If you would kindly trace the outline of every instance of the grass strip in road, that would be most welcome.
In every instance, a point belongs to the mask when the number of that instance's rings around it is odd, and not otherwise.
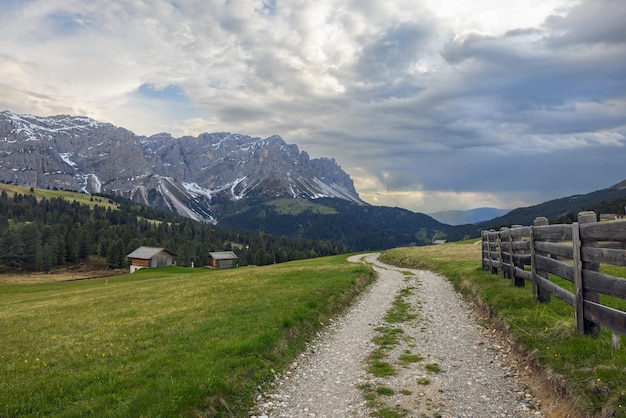
[[[282,370],[329,319],[345,309],[374,278],[367,265],[347,262],[345,255],[259,267],[249,267],[226,270],[192,269],[173,267],[142,270],[134,274],[87,281],[21,285],[0,283],[0,377],[0,416],[53,416],[66,417],[89,416],[115,417],[128,416],[246,416],[258,386],[272,379],[275,370]]]
[[[381,261],[401,267],[430,270],[447,277],[460,292],[478,299],[488,306],[495,319],[507,325],[510,333],[525,349],[530,356],[546,368],[555,372],[563,377],[567,391],[575,400],[577,409],[585,416],[626,416],[626,337],[621,336],[621,349],[615,350],[612,346],[612,333],[604,328],[598,337],[579,335],[576,328],[574,309],[554,296],[549,304],[539,303],[533,299],[530,283],[522,288],[512,286],[510,280],[504,280],[500,275],[493,275],[481,268],[481,246],[469,242],[433,246],[392,249],[382,254]],[[626,303],[622,300],[611,300],[611,306],[617,309],[626,310]],[[623,276],[623,270],[609,273]]]

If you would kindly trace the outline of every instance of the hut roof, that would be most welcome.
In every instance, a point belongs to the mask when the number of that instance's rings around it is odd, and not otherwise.
[[[216,260],[232,259],[236,259],[238,258],[234,252],[232,251],[223,251],[221,252],[211,252],[209,253],[210,257],[211,257]]]
[[[150,259],[161,252],[166,252],[174,256],[178,256],[176,254],[169,250],[165,248],[161,247],[152,247],[142,246],[127,255],[127,258]]]

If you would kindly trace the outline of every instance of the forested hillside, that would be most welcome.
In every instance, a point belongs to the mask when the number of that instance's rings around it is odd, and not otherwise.
[[[232,250],[239,256],[238,265],[254,264],[261,265],[348,252],[346,247],[332,243],[305,239],[291,239],[256,233],[234,231],[198,222],[166,212],[120,199],[98,196],[93,196],[89,205],[67,200],[61,196],[46,198],[38,197],[32,188],[30,192],[10,194],[3,190],[0,196],[0,272],[15,271],[48,271],[56,267],[96,261],[112,268],[126,267],[126,255],[141,245],[165,247],[178,254],[177,264],[188,267],[192,262],[197,266],[208,265],[208,252],[213,251]],[[118,209],[112,209],[111,203],[116,203]]]
[[[537,205],[515,209],[503,216],[484,222],[475,225],[461,226],[467,234],[478,237],[483,229],[498,229],[503,226],[518,225],[531,225],[536,217],[547,217],[551,223],[566,223],[575,221],[579,211],[595,211],[598,215],[605,213],[623,214],[626,200],[626,183],[622,182],[613,186],[582,195],[575,195],[549,201]]]
[[[327,210],[317,210],[309,209],[294,213],[286,213],[269,204],[257,205],[222,218],[220,225],[250,230],[259,230],[291,237],[306,237],[311,239],[330,240],[343,243],[352,251],[363,251],[382,250],[401,246],[430,245],[434,239],[447,239],[453,241],[464,239],[465,231],[449,225],[442,224],[425,214],[412,212],[404,209],[369,205],[358,205],[341,199],[321,198],[315,200],[316,204]]]

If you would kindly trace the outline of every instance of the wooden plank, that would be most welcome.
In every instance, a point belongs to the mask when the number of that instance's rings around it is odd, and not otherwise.
[[[523,280],[531,281],[532,279],[532,272],[521,269],[517,267],[514,268],[514,273],[516,277],[519,277],[525,279]]]
[[[601,273],[596,271],[582,270],[582,275],[584,282],[583,289],[584,291],[595,292],[623,299],[626,299],[626,279]]]
[[[526,265],[530,266],[531,264],[531,258],[530,254],[522,255],[520,255],[514,254],[514,264],[518,265]]]
[[[533,231],[534,239],[537,241],[571,241],[572,233],[572,226],[564,224],[559,224],[555,225],[550,225],[534,226]]]
[[[543,270],[551,274],[553,274],[563,278],[571,282],[574,282],[574,271],[572,266],[564,263],[555,259],[537,254],[535,257],[536,259],[535,265],[538,270]]]
[[[572,260],[573,249],[571,244],[564,244],[549,242],[541,241],[535,242],[535,250],[539,253],[550,254],[555,256],[567,258]]]
[[[614,249],[616,249],[621,250],[626,249],[626,241],[620,242],[619,241],[615,242],[608,242],[604,241],[606,242],[599,242],[598,245],[599,248]]]
[[[499,258],[499,254],[501,253],[494,251],[490,251],[488,254],[490,259],[497,261]]]
[[[626,241],[626,221],[612,221],[610,222],[598,222],[580,225],[580,233],[582,241]]]
[[[583,246],[581,249],[581,256],[583,261],[595,263],[603,263],[624,266],[626,266],[626,250],[620,249],[616,249],[600,248]]]
[[[590,321],[606,327],[614,331],[622,334],[626,334],[626,312],[615,309],[596,303],[589,301],[585,301],[584,306],[585,314],[585,318]]]
[[[530,241],[526,240],[522,241],[514,241],[511,246],[512,250],[515,251],[530,251]]]
[[[536,274],[537,286],[554,295],[572,306],[575,306],[575,295],[567,290],[560,287],[546,278]]]
[[[530,236],[530,227],[526,226],[528,227],[523,227],[511,228],[509,231],[509,235],[516,240],[518,240],[522,238],[526,238]]]
[[[528,238],[530,235],[530,227],[513,227],[511,228],[504,229],[500,231],[500,238],[503,240],[507,239],[510,237],[515,240],[519,240],[523,238]]]

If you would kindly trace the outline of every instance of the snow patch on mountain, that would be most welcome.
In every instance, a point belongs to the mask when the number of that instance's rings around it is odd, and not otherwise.
[[[87,174],[77,174],[76,177],[78,182],[81,186],[80,190],[84,193],[92,194],[93,193],[102,193],[102,184],[96,175],[92,173]]]
[[[185,182],[180,183],[182,184],[186,191],[190,193],[192,196],[196,197],[200,195],[204,196],[210,199],[212,198],[213,192],[209,189],[204,188],[200,186],[196,183],[195,182],[191,183]]]
[[[77,165],[76,163],[69,159],[74,154],[72,153],[59,153],[59,155],[63,161],[67,164],[72,167],[76,167]]]

